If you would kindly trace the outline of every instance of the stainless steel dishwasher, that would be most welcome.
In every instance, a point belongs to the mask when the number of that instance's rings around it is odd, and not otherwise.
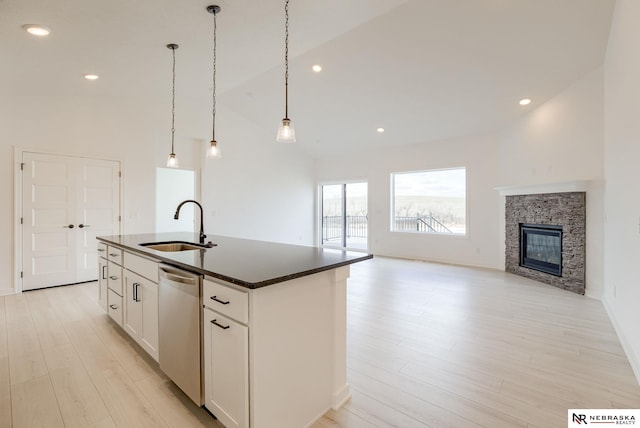
[[[162,371],[193,401],[199,406],[203,405],[202,382],[201,340],[202,310],[201,297],[202,276],[167,265],[159,264],[159,364]]]

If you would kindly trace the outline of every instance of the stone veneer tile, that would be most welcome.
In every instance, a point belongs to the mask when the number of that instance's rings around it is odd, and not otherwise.
[[[559,288],[581,294],[585,294],[585,254],[586,232],[586,192],[559,193],[507,196],[505,208],[506,237],[505,242],[505,271],[543,282]],[[562,247],[562,278],[535,270],[520,266],[519,227],[521,223],[554,225],[561,226],[563,230]]]

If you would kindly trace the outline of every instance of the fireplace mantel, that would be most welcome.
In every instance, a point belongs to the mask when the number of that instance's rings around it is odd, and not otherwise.
[[[495,187],[494,190],[498,191],[501,196],[526,195],[556,193],[575,192],[586,192],[589,186],[590,180],[576,180],[574,181],[529,185],[507,186]]]

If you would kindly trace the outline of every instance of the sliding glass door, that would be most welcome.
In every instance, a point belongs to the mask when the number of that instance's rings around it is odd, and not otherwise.
[[[322,242],[323,246],[349,249],[368,250],[368,239],[367,182],[361,182],[353,183],[331,184],[321,186],[322,216],[321,220]]]

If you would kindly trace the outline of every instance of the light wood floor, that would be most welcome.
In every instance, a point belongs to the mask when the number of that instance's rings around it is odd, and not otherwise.
[[[379,258],[353,266],[348,288],[348,376],[353,398],[340,412],[330,411],[312,427],[567,427],[567,408],[640,408],[640,390],[601,302],[508,274],[494,271],[392,259]],[[181,427],[221,426],[202,409],[197,408],[158,370],[157,365],[102,313],[97,304],[97,285],[93,283],[31,292],[0,298],[0,427]]]

